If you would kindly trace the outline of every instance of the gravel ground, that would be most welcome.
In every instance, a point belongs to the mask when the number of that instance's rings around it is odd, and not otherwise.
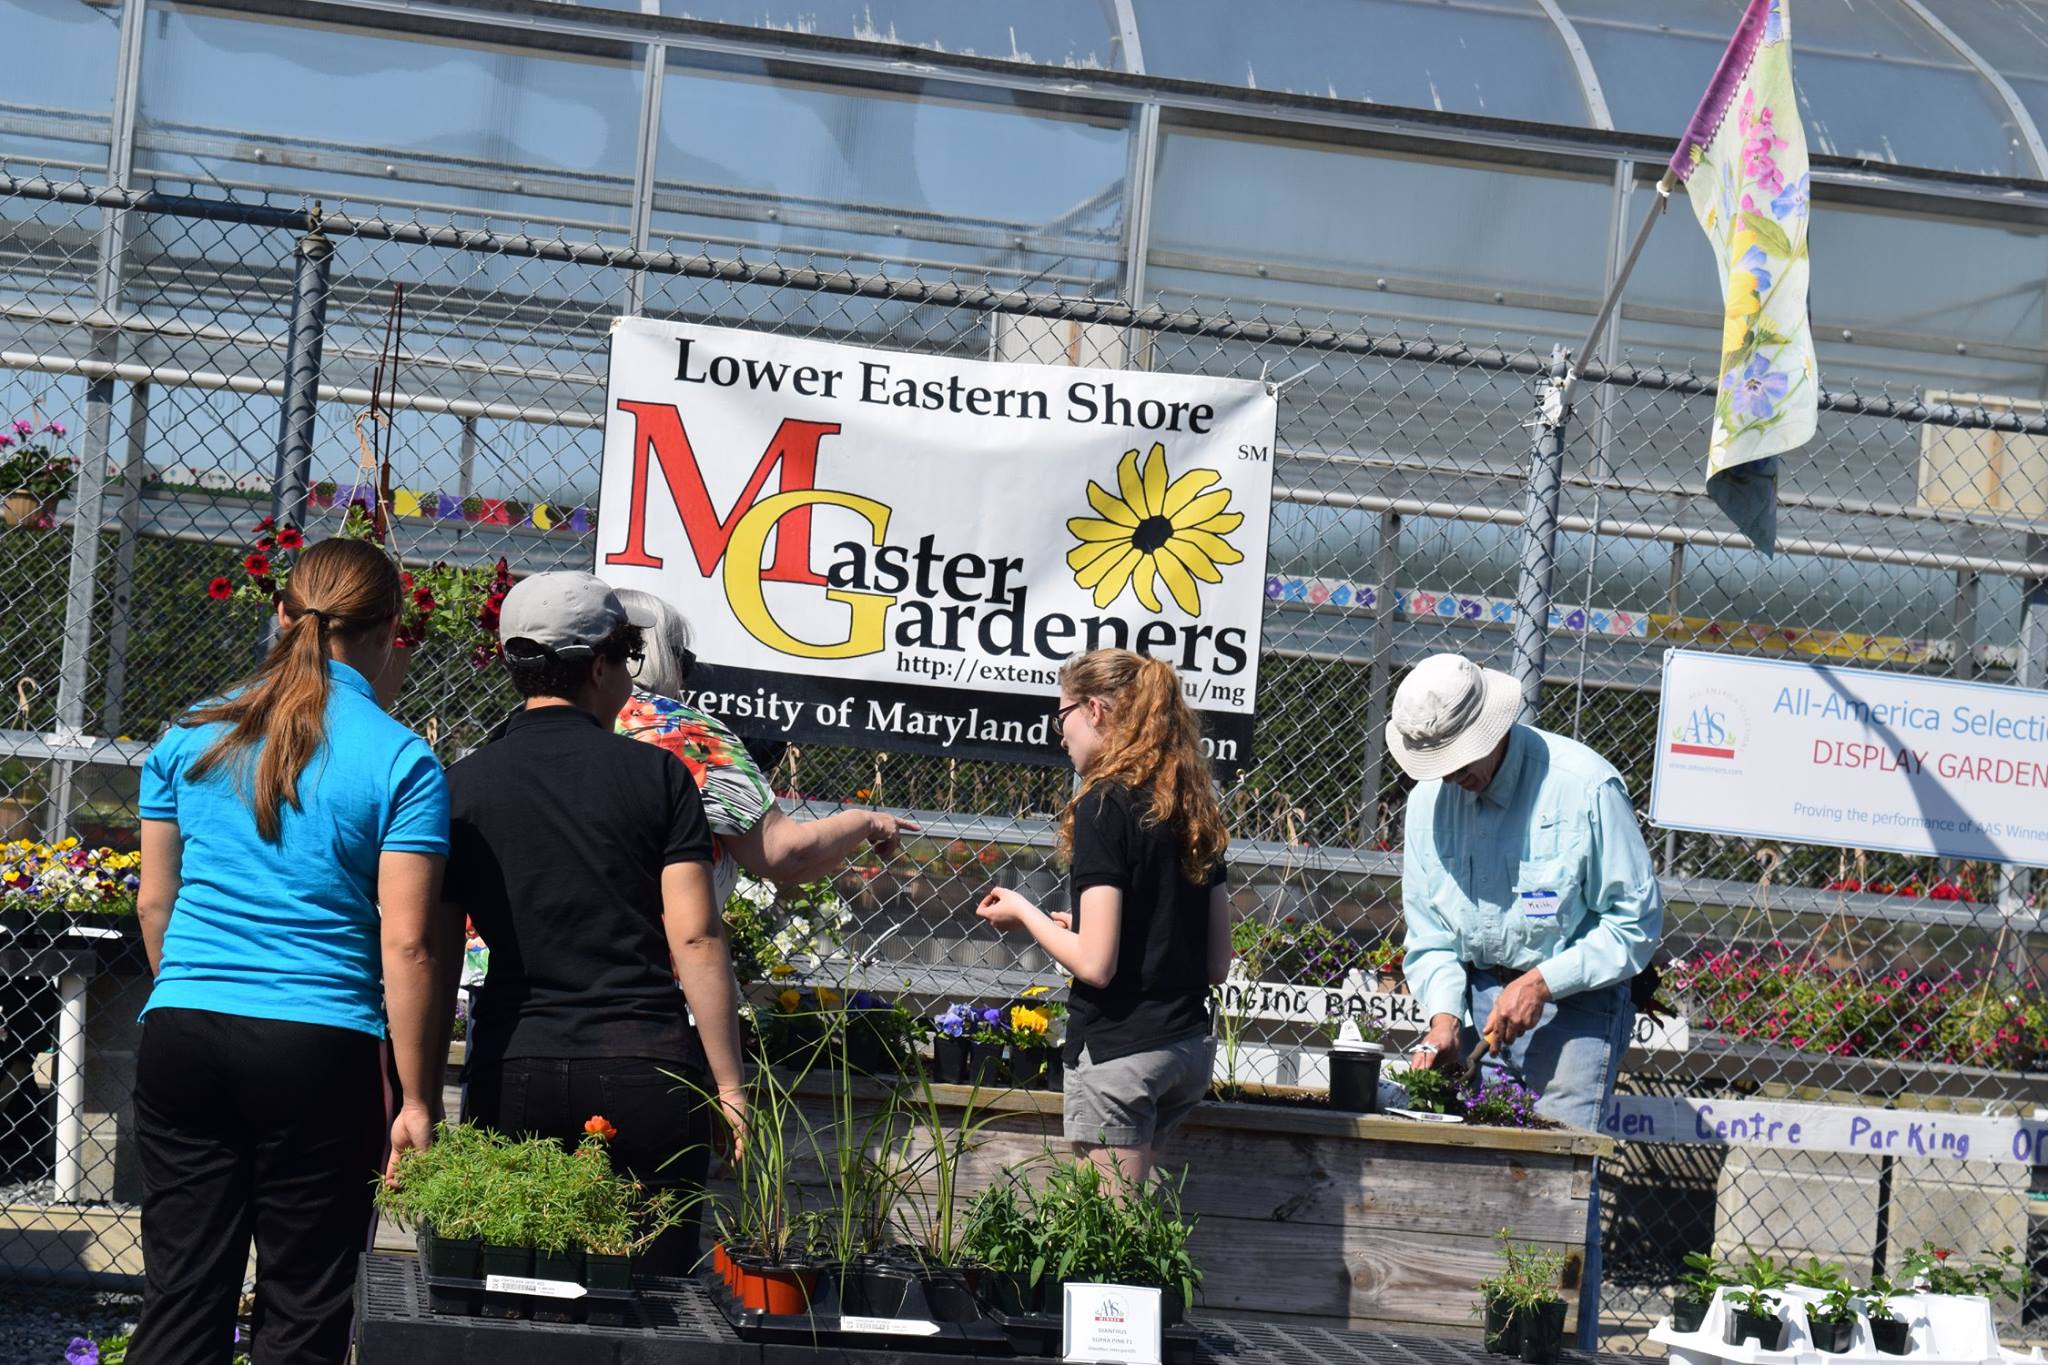
[[[0,1361],[12,1365],[63,1365],[66,1347],[74,1337],[110,1335],[132,1329],[141,1303],[138,1295],[65,1286],[31,1287],[18,1284],[0,1286]]]

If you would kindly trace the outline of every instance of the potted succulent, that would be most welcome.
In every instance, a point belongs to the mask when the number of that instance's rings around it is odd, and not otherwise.
[[[1673,1330],[1687,1333],[1699,1331],[1717,1292],[1732,1282],[1723,1272],[1710,1252],[1692,1252],[1685,1255],[1678,1293],[1674,1297],[1672,1315]]]
[[[1348,1017],[1335,1030],[1327,1056],[1331,1109],[1371,1114],[1377,1110],[1379,1081],[1384,1060],[1383,1026],[1362,1018]]]
[[[1730,1346],[1739,1346],[1753,1337],[1763,1350],[1782,1350],[1785,1323],[1780,1311],[1783,1289],[1787,1282],[1784,1271],[1769,1258],[1750,1253],[1741,1278],[1731,1289],[1729,1300],[1732,1309],[1724,1333],[1724,1341]]]
[[[1855,1291],[1840,1265],[1814,1259],[1792,1276],[1793,1284],[1820,1292],[1820,1298],[1807,1304],[1805,1310],[1809,1335],[1819,1350],[1839,1354],[1849,1350],[1853,1337],[1855,1315],[1852,1301]]]
[[[1910,1349],[1910,1325],[1898,1315],[1892,1300],[1902,1291],[1887,1277],[1876,1277],[1862,1293],[1865,1315],[1870,1325],[1874,1346],[1880,1353],[1904,1356]]]

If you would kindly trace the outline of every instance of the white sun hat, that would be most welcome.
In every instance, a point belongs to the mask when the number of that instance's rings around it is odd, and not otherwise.
[[[1405,773],[1418,780],[1440,779],[1489,754],[1513,726],[1521,705],[1520,687],[1510,675],[1479,666],[1458,654],[1442,653],[1426,657],[1406,676],[1396,693],[1385,733],[1390,749]]]

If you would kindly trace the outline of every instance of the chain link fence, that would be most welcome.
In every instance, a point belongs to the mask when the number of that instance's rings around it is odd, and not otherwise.
[[[0,177],[0,304],[11,324],[0,364],[0,410],[83,463],[75,489],[58,501],[11,500],[0,546],[9,717],[0,726],[0,837],[134,849],[137,767],[151,740],[184,706],[239,677],[257,657],[262,610],[209,592],[244,580],[258,520],[304,490],[309,537],[332,534],[361,485],[363,430],[394,283],[404,285],[405,327],[391,416],[395,544],[411,564],[508,562],[515,573],[591,565],[608,321],[629,311],[926,352],[1288,379],[1281,402],[1255,760],[1228,792],[1242,968],[1251,980],[1358,994],[1401,1042],[1415,1031],[1399,985],[1401,816],[1405,785],[1379,737],[1392,689],[1416,659],[1445,648],[1510,668],[1532,420],[1551,356],[1509,338],[1407,334],[1373,319],[1180,298],[1146,309],[1032,288],[1024,278],[968,265],[866,274],[540,238],[337,216],[310,234],[304,207],[110,191],[28,175]],[[1699,487],[1713,380],[1614,351],[1588,374],[1569,427],[1540,723],[1598,748],[1647,802],[1662,651],[1675,645],[2040,685],[2042,416],[1967,394],[1832,394],[1816,442],[1784,463],[1780,554],[1767,560],[1728,532]],[[1803,1099],[1946,1114],[2030,1113],[2043,1096],[2042,932],[2028,874],[1999,868],[1646,829],[1668,897],[1664,991],[1683,1027],[1643,1030],[1624,1070],[1623,1092],[1716,1100]],[[763,744],[758,755],[796,815],[858,803],[911,812],[925,829],[898,860],[850,868],[830,895],[848,914],[772,909],[762,952],[822,948],[818,979],[902,995],[923,1012],[1058,982],[1048,960],[979,926],[970,906],[992,879],[1059,902],[1052,821],[1071,784],[1063,768]],[[1604,1176],[1608,1325],[1638,1332],[1663,1311],[1684,1252],[1757,1250],[1846,1262],[1854,1275],[1889,1272],[1922,1240],[2043,1255],[2029,1165],[1630,1140]],[[139,1269],[129,1077],[147,970],[131,922],[11,920],[0,954],[0,1262],[44,1273],[134,1275]],[[453,762],[513,704],[495,669],[431,656],[411,675],[398,713]],[[1274,1085],[1322,1083],[1319,1024],[1252,991],[1223,1011],[1233,1080]],[[2008,1332],[2037,1336],[2030,1306],[2005,1303]],[[284,414],[295,391],[312,426],[295,445]]]

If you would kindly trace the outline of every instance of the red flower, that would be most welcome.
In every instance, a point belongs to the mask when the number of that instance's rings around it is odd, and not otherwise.
[[[1937,1249],[1934,1253],[1936,1260],[1945,1262],[1952,1254],[1952,1251],[1948,1249]]]
[[[243,562],[243,566],[246,572],[253,577],[261,577],[268,574],[271,566],[268,556],[260,552],[255,552],[247,556]]]
[[[586,1120],[583,1130],[586,1135],[594,1136],[608,1142],[617,1136],[617,1129],[601,1115],[594,1115]]]
[[[275,548],[275,540],[269,536],[265,536],[258,539],[255,543],[256,551],[269,552]]]
[[[257,529],[260,531],[270,531],[275,525],[275,518],[270,516],[265,516],[259,521]]]
[[[224,576],[217,576],[211,580],[208,589],[209,596],[215,600],[226,600],[232,597],[233,591],[233,586],[230,580]]]
[[[415,580],[413,574],[404,571],[401,575],[402,588],[408,592],[412,591],[415,585]]]
[[[288,525],[277,532],[276,541],[278,548],[284,551],[296,551],[302,549],[305,543],[303,533],[298,529]]]
[[[412,600],[421,613],[430,613],[435,609],[436,603],[431,591],[426,588],[419,588],[412,594]]]

